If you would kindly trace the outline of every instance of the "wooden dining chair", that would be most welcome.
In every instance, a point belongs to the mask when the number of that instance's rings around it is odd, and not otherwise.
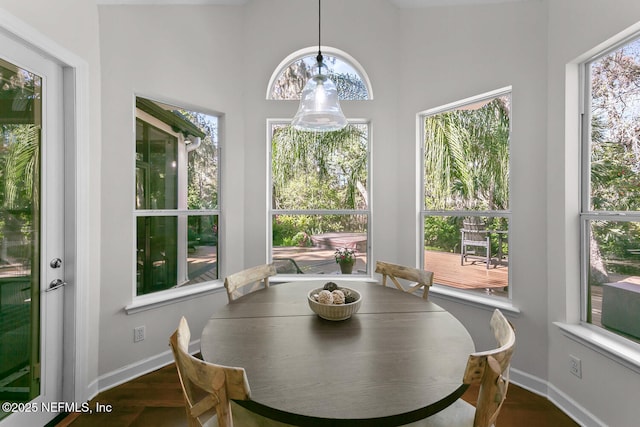
[[[273,276],[277,274],[276,268],[274,264],[264,264],[241,271],[228,276],[225,279],[224,285],[226,289],[229,302],[233,301],[264,286],[265,288],[269,286],[269,277]],[[251,288],[247,288],[250,284]]]
[[[187,353],[190,340],[190,330],[186,319],[182,316],[177,330],[170,336],[170,343],[174,356],[177,370],[184,397],[186,413],[189,427],[232,427],[236,425],[242,427],[292,427],[285,424],[263,417],[244,408],[230,400],[248,400],[251,394],[245,370],[239,367],[230,367],[218,365],[201,360]]]
[[[488,351],[472,353],[469,357],[463,379],[463,384],[479,385],[477,403],[475,407],[459,398],[455,403],[430,417],[404,426],[405,427],[486,427],[495,426],[498,415],[506,397],[509,380],[509,370],[510,362],[515,346],[515,331],[512,325],[497,308],[491,318],[490,325],[499,347]]]
[[[388,276],[397,288],[408,293],[414,293],[420,289],[423,289],[423,298],[428,300],[428,294],[430,286],[433,284],[433,272],[381,261],[377,261],[375,272],[382,275],[382,285],[386,286]],[[404,279],[414,283],[405,288],[398,279]]]

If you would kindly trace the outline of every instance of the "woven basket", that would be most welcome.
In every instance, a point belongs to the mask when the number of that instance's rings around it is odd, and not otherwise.
[[[349,318],[359,310],[362,302],[362,296],[355,290],[348,288],[343,288],[348,290],[357,297],[356,301],[346,304],[321,304],[314,300],[313,295],[318,293],[324,289],[318,288],[309,292],[308,297],[308,303],[311,309],[320,317],[327,320],[336,321],[345,320]]]

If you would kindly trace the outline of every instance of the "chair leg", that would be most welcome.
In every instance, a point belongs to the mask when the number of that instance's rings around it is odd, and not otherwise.
[[[490,239],[488,235],[487,234],[487,238],[486,257],[486,268],[488,269],[490,268],[491,258],[491,250]]]

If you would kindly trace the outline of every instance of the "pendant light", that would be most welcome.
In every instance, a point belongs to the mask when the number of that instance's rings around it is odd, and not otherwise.
[[[321,0],[318,0],[319,7],[318,32],[319,39],[318,46],[318,54],[316,58],[316,63],[312,69],[312,75],[308,80],[302,92],[300,101],[299,108],[292,122],[292,126],[297,130],[322,132],[339,130],[343,128],[348,124],[340,106],[336,87],[332,80],[328,77],[328,70],[323,61],[321,50]]]

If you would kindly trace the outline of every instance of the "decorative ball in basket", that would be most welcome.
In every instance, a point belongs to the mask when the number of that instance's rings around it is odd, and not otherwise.
[[[308,295],[308,302],[311,309],[322,318],[327,320],[336,321],[345,320],[349,318],[359,310],[362,300],[360,293],[350,288],[339,287],[333,282],[327,282],[324,287],[311,290]]]

